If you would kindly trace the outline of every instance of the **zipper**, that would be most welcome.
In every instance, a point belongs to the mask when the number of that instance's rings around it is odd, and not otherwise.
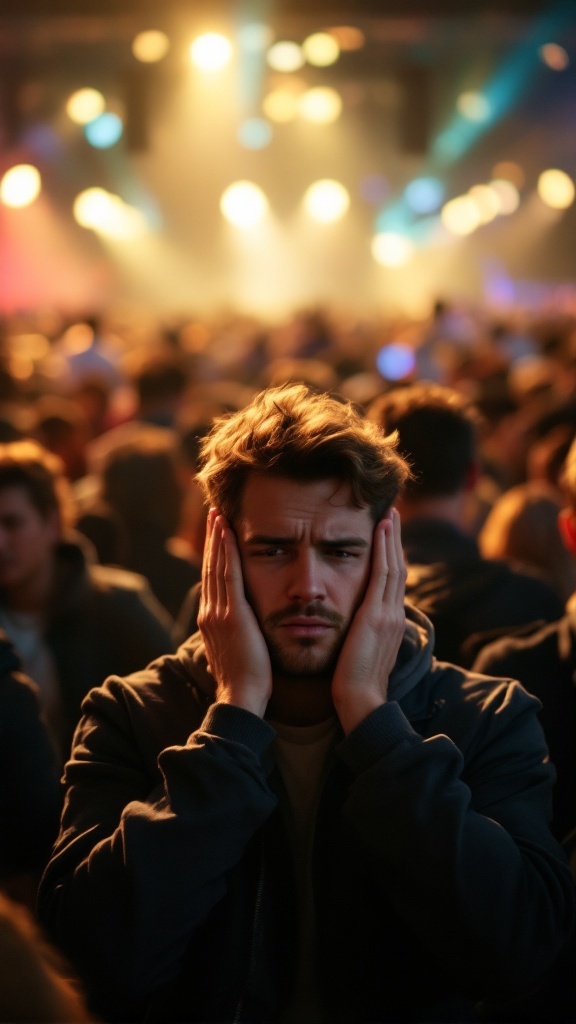
[[[251,946],[247,977],[243,990],[238,1002],[232,1024],[241,1024],[244,1006],[250,986],[255,974],[256,967],[260,944],[260,922],[263,900],[265,880],[264,858],[262,855],[254,908],[251,937]]]

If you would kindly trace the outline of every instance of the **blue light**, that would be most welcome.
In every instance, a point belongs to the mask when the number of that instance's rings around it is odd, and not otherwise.
[[[407,345],[396,343],[392,343],[382,348],[376,358],[376,363],[378,371],[383,378],[390,381],[395,381],[402,380],[410,375],[414,370],[416,361],[413,349]]]
[[[404,195],[410,207],[416,212],[422,214],[427,214],[432,213],[439,209],[443,201],[445,194],[445,189],[442,183],[439,179],[431,177],[425,177],[416,179],[409,183],[405,190]]]
[[[253,118],[243,122],[239,127],[238,132],[238,138],[241,144],[249,149],[261,149],[266,147],[271,141],[273,132],[270,125],[263,119],[257,118]]]
[[[108,112],[102,114],[85,126],[84,133],[89,143],[94,147],[100,149],[104,149],[109,148],[116,144],[121,137],[123,132],[123,125],[121,120],[117,115]]]

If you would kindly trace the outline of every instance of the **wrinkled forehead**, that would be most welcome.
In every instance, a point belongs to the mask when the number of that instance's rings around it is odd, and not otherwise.
[[[235,528],[240,540],[254,535],[273,536],[288,536],[306,534],[334,539],[341,536],[357,535],[365,539],[371,538],[374,525],[370,509],[366,507],[359,508],[352,503],[350,486],[332,478],[313,481],[302,481],[280,476],[261,474],[252,474],[248,477],[243,493]]]

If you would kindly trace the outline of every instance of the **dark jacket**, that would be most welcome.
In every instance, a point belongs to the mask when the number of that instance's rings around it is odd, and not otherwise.
[[[432,660],[430,623],[412,608],[391,682],[390,698],[338,744],[318,808],[313,870],[318,928],[318,973],[328,1021],[462,1021],[476,999],[502,998],[535,985],[562,946],[573,916],[574,895],[568,867],[548,828],[553,777],[537,715],[537,702],[518,685],[475,676]],[[72,758],[66,769],[67,797],[60,836],[39,893],[42,920],[80,972],[101,1014],[118,1021],[280,1021],[292,982],[296,941],[295,903],[288,841],[277,798],[281,785],[271,752],[274,730],[268,722],[240,708],[213,703],[213,680],[207,672],[203,644],[198,633],[173,655],[126,679],[112,678],[86,698]]]
[[[56,664],[63,702],[63,750],[68,753],[74,729],[79,719],[82,699],[91,688],[99,685],[112,673],[123,675],[138,670],[160,655],[173,652],[172,621],[153,596],[147,583],[141,576],[124,570],[90,564],[82,547],[71,540],[62,542],[56,550],[57,564],[57,586],[50,606],[45,638]]]
[[[478,650],[489,641],[528,623],[538,621],[542,624],[558,619],[563,613],[562,601],[551,587],[539,577],[512,569],[506,562],[483,559],[475,540],[447,522],[437,519],[412,519],[402,525],[402,542],[408,566],[406,597],[433,621],[436,639],[435,654],[440,659],[470,667]]]
[[[525,637],[504,638],[489,645],[479,653],[473,669],[492,675],[516,679],[541,701],[540,720],[546,737],[551,759],[557,771],[557,781],[554,792],[553,832],[562,840],[576,827],[576,607],[572,607],[558,622],[547,625]]]
[[[52,845],[57,835],[60,809],[59,772],[56,755],[46,725],[41,719],[39,701],[35,686],[22,674],[20,661],[8,639],[0,631],[0,886],[17,876],[41,871],[47,862]]]

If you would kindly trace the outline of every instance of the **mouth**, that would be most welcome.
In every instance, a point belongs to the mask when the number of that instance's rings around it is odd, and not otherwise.
[[[330,631],[334,629],[334,625],[321,618],[305,617],[300,617],[282,621],[279,626],[285,635],[297,638],[312,638],[321,637],[325,635]]]

